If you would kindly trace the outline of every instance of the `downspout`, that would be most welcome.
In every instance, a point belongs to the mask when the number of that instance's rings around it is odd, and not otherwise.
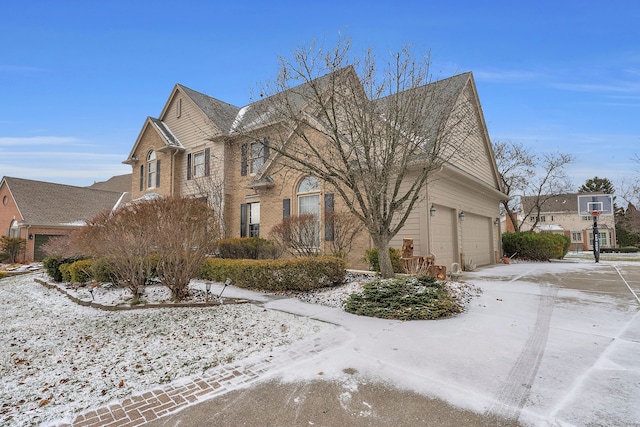
[[[27,244],[25,246],[25,251],[23,255],[23,261],[27,262],[27,255],[29,244],[29,232],[30,226],[31,225],[27,224],[26,232],[26,236],[25,236]],[[31,258],[35,258],[35,237],[32,244],[33,246],[33,257]]]
[[[175,149],[173,152],[171,159],[172,159],[171,170],[171,182],[170,193],[172,197],[174,196],[175,188],[175,157],[178,153],[178,149]]]

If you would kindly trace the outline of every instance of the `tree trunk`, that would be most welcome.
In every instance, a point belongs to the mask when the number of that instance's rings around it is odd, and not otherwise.
[[[389,246],[390,238],[386,235],[371,235],[375,246],[378,251],[378,259],[380,270],[381,276],[384,278],[392,278],[395,276],[389,250]]]

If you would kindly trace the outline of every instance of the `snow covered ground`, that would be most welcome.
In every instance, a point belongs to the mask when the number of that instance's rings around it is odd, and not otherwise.
[[[404,322],[353,316],[338,308],[340,300],[360,286],[354,283],[333,290],[299,295],[268,295],[230,287],[223,291],[223,298],[243,298],[261,303],[199,308],[150,309],[110,312],[79,306],[57,291],[35,283],[33,274],[0,280],[0,377],[0,425],[17,426],[38,424],[69,417],[73,413],[151,388],[155,385],[195,375],[212,366],[291,346],[314,334],[338,333],[343,341],[337,346],[272,374],[287,382],[315,381],[321,371],[324,379],[344,380],[345,372],[356,370],[363,381],[381,381],[428,396],[437,397],[462,408],[519,421],[526,425],[553,426],[611,425],[634,426],[640,419],[640,311],[640,263],[579,261],[498,265],[464,274],[463,279],[470,287],[462,293],[467,299],[477,285],[483,292],[469,302],[467,312],[447,320]],[[115,305],[120,299],[106,293],[93,292],[96,300]],[[222,284],[213,284],[211,293],[218,296],[223,290]],[[193,281],[192,286],[202,292],[205,283]],[[165,297],[148,295],[149,302]]]
[[[34,273],[3,279],[0,283],[0,303],[2,307],[0,326],[0,425],[7,426],[35,425],[69,417],[73,414],[160,384],[203,372],[212,367],[246,357],[255,352],[268,353],[273,349],[336,326],[273,310],[267,310],[252,304],[221,305],[216,307],[152,309],[110,312],[77,305],[59,292],[34,282]],[[104,304],[113,304],[123,300],[123,292],[98,290],[95,299]],[[150,297],[162,300],[164,293],[157,288]]]
[[[300,300],[330,307],[340,307],[348,295],[361,290],[363,276],[354,276],[352,281],[340,287],[316,291],[275,296],[248,291],[231,286],[226,288],[221,283],[213,283],[207,298],[204,281],[192,281],[191,286],[193,298],[188,302],[218,301],[221,294],[223,305],[211,307],[146,309],[119,311],[106,311],[78,305],[58,291],[36,283],[35,279],[54,285],[43,272],[6,278],[0,284],[0,302],[3,308],[0,317],[0,403],[0,424],[12,426],[36,425],[72,417],[74,413],[99,406],[161,384],[204,372],[209,368],[245,358],[250,354],[267,353],[276,348],[336,327],[331,324],[274,310],[268,310],[251,303],[232,303],[240,298],[257,302],[266,302],[273,298],[295,297]],[[54,284],[68,294],[82,301],[108,306],[125,305],[133,297],[128,290],[107,285],[74,287],[69,284]],[[143,298],[147,304],[171,303],[168,289],[161,286],[147,286]],[[469,286],[461,285],[457,292],[462,299],[470,299]],[[22,270],[33,270],[33,266],[24,266]]]

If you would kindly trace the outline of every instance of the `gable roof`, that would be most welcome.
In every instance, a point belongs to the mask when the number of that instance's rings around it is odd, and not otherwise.
[[[0,185],[6,185],[10,192],[22,217],[23,222],[29,225],[47,226],[77,225],[95,216],[101,212],[114,209],[122,201],[124,194],[120,192],[101,190],[85,187],[81,187],[10,177],[4,177]]]
[[[239,110],[239,108],[232,105],[191,89],[180,84],[176,84],[173,89],[170,96],[158,118],[148,116],[126,160],[121,163],[132,164],[138,159],[134,159],[134,154],[146,130],[151,127],[158,133],[166,145],[158,150],[174,149],[177,150],[184,150],[185,148],[163,120],[172,101],[179,92],[184,94],[208,120],[225,134],[230,129],[235,118]]]
[[[233,134],[238,128],[242,127],[246,129],[263,127],[272,124],[277,118],[277,112],[270,106],[282,104],[295,111],[304,110],[308,103],[308,99],[316,95],[312,92],[316,89],[322,91],[337,79],[359,79],[352,65],[343,68],[313,79],[313,85],[309,82],[302,83],[249,104],[239,109],[229,129],[229,133]]]
[[[542,203],[540,213],[573,213],[578,214],[578,195],[588,194],[590,193],[567,193],[548,196],[542,196],[547,198]],[[524,211],[527,212],[534,208],[537,198],[536,196],[521,196],[521,203]]]
[[[454,100],[458,98],[472,76],[471,72],[466,72],[448,78],[431,82],[418,87],[412,88],[402,92],[383,97],[373,101],[376,104],[382,106],[387,102],[397,97],[400,102],[410,93],[413,95],[416,93],[425,97],[431,98],[434,102],[423,103],[422,106],[429,109],[438,108],[442,109],[453,105],[438,102],[438,100]],[[430,118],[440,117],[443,111],[436,111],[435,114],[430,112],[423,112],[425,117]],[[427,126],[432,123],[426,123]]]
[[[112,177],[106,181],[100,182],[96,182],[87,188],[101,190],[112,191],[122,193],[131,191],[132,183],[132,174],[125,174]]]
[[[176,84],[176,89],[179,89],[193,101],[196,105],[211,121],[215,126],[222,130],[226,130],[230,129],[234,120],[240,109],[234,105],[230,104],[196,91],[180,84]],[[162,117],[165,111],[163,111]]]

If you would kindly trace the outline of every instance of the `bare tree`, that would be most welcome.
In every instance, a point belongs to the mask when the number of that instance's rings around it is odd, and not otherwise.
[[[139,201],[124,207],[114,212],[105,212],[90,220],[77,236],[77,245],[85,252],[97,258],[105,259],[112,264],[117,282],[129,288],[135,297],[156,271],[161,283],[170,288],[175,299],[179,300],[187,296],[189,282],[203,262],[205,257],[210,254],[219,240],[219,223],[215,214],[204,201],[192,198],[180,198],[176,197]]]
[[[273,125],[274,131],[266,142],[269,147],[287,161],[287,167],[317,177],[338,194],[351,212],[365,227],[379,251],[381,272],[384,277],[394,276],[388,249],[389,242],[403,227],[411,212],[425,194],[424,189],[433,173],[461,152],[467,138],[477,132],[477,121],[472,116],[469,98],[464,96],[463,88],[469,76],[432,82],[429,57],[414,55],[409,46],[382,59],[369,50],[358,60],[352,53],[350,41],[343,39],[330,49],[314,44],[294,50],[291,59],[280,57],[280,71],[275,81],[262,89],[261,95],[267,97],[252,106],[236,130],[254,138],[264,135],[255,123]]]
[[[521,143],[510,141],[494,141],[493,146],[499,175],[504,188],[504,193],[511,197],[507,200],[502,201],[502,211],[512,222],[516,231],[522,231],[523,225],[528,219],[532,218],[530,230],[534,229],[537,225],[542,207],[546,200],[571,191],[572,185],[565,171],[565,166],[573,161],[572,155],[558,152],[551,153],[535,154]],[[523,197],[526,197],[527,203],[523,204]]]
[[[624,202],[627,208],[620,208],[621,212],[616,218],[616,226],[617,236],[620,244],[637,245],[640,240],[640,212],[638,208],[640,205],[640,155],[636,155],[631,159],[638,163],[637,176],[628,176],[621,178],[616,186],[616,193]]]
[[[630,203],[636,206],[640,206],[640,155],[637,154],[631,159],[637,163],[636,176],[628,176],[621,178],[616,186],[616,194],[620,196],[626,203]]]

